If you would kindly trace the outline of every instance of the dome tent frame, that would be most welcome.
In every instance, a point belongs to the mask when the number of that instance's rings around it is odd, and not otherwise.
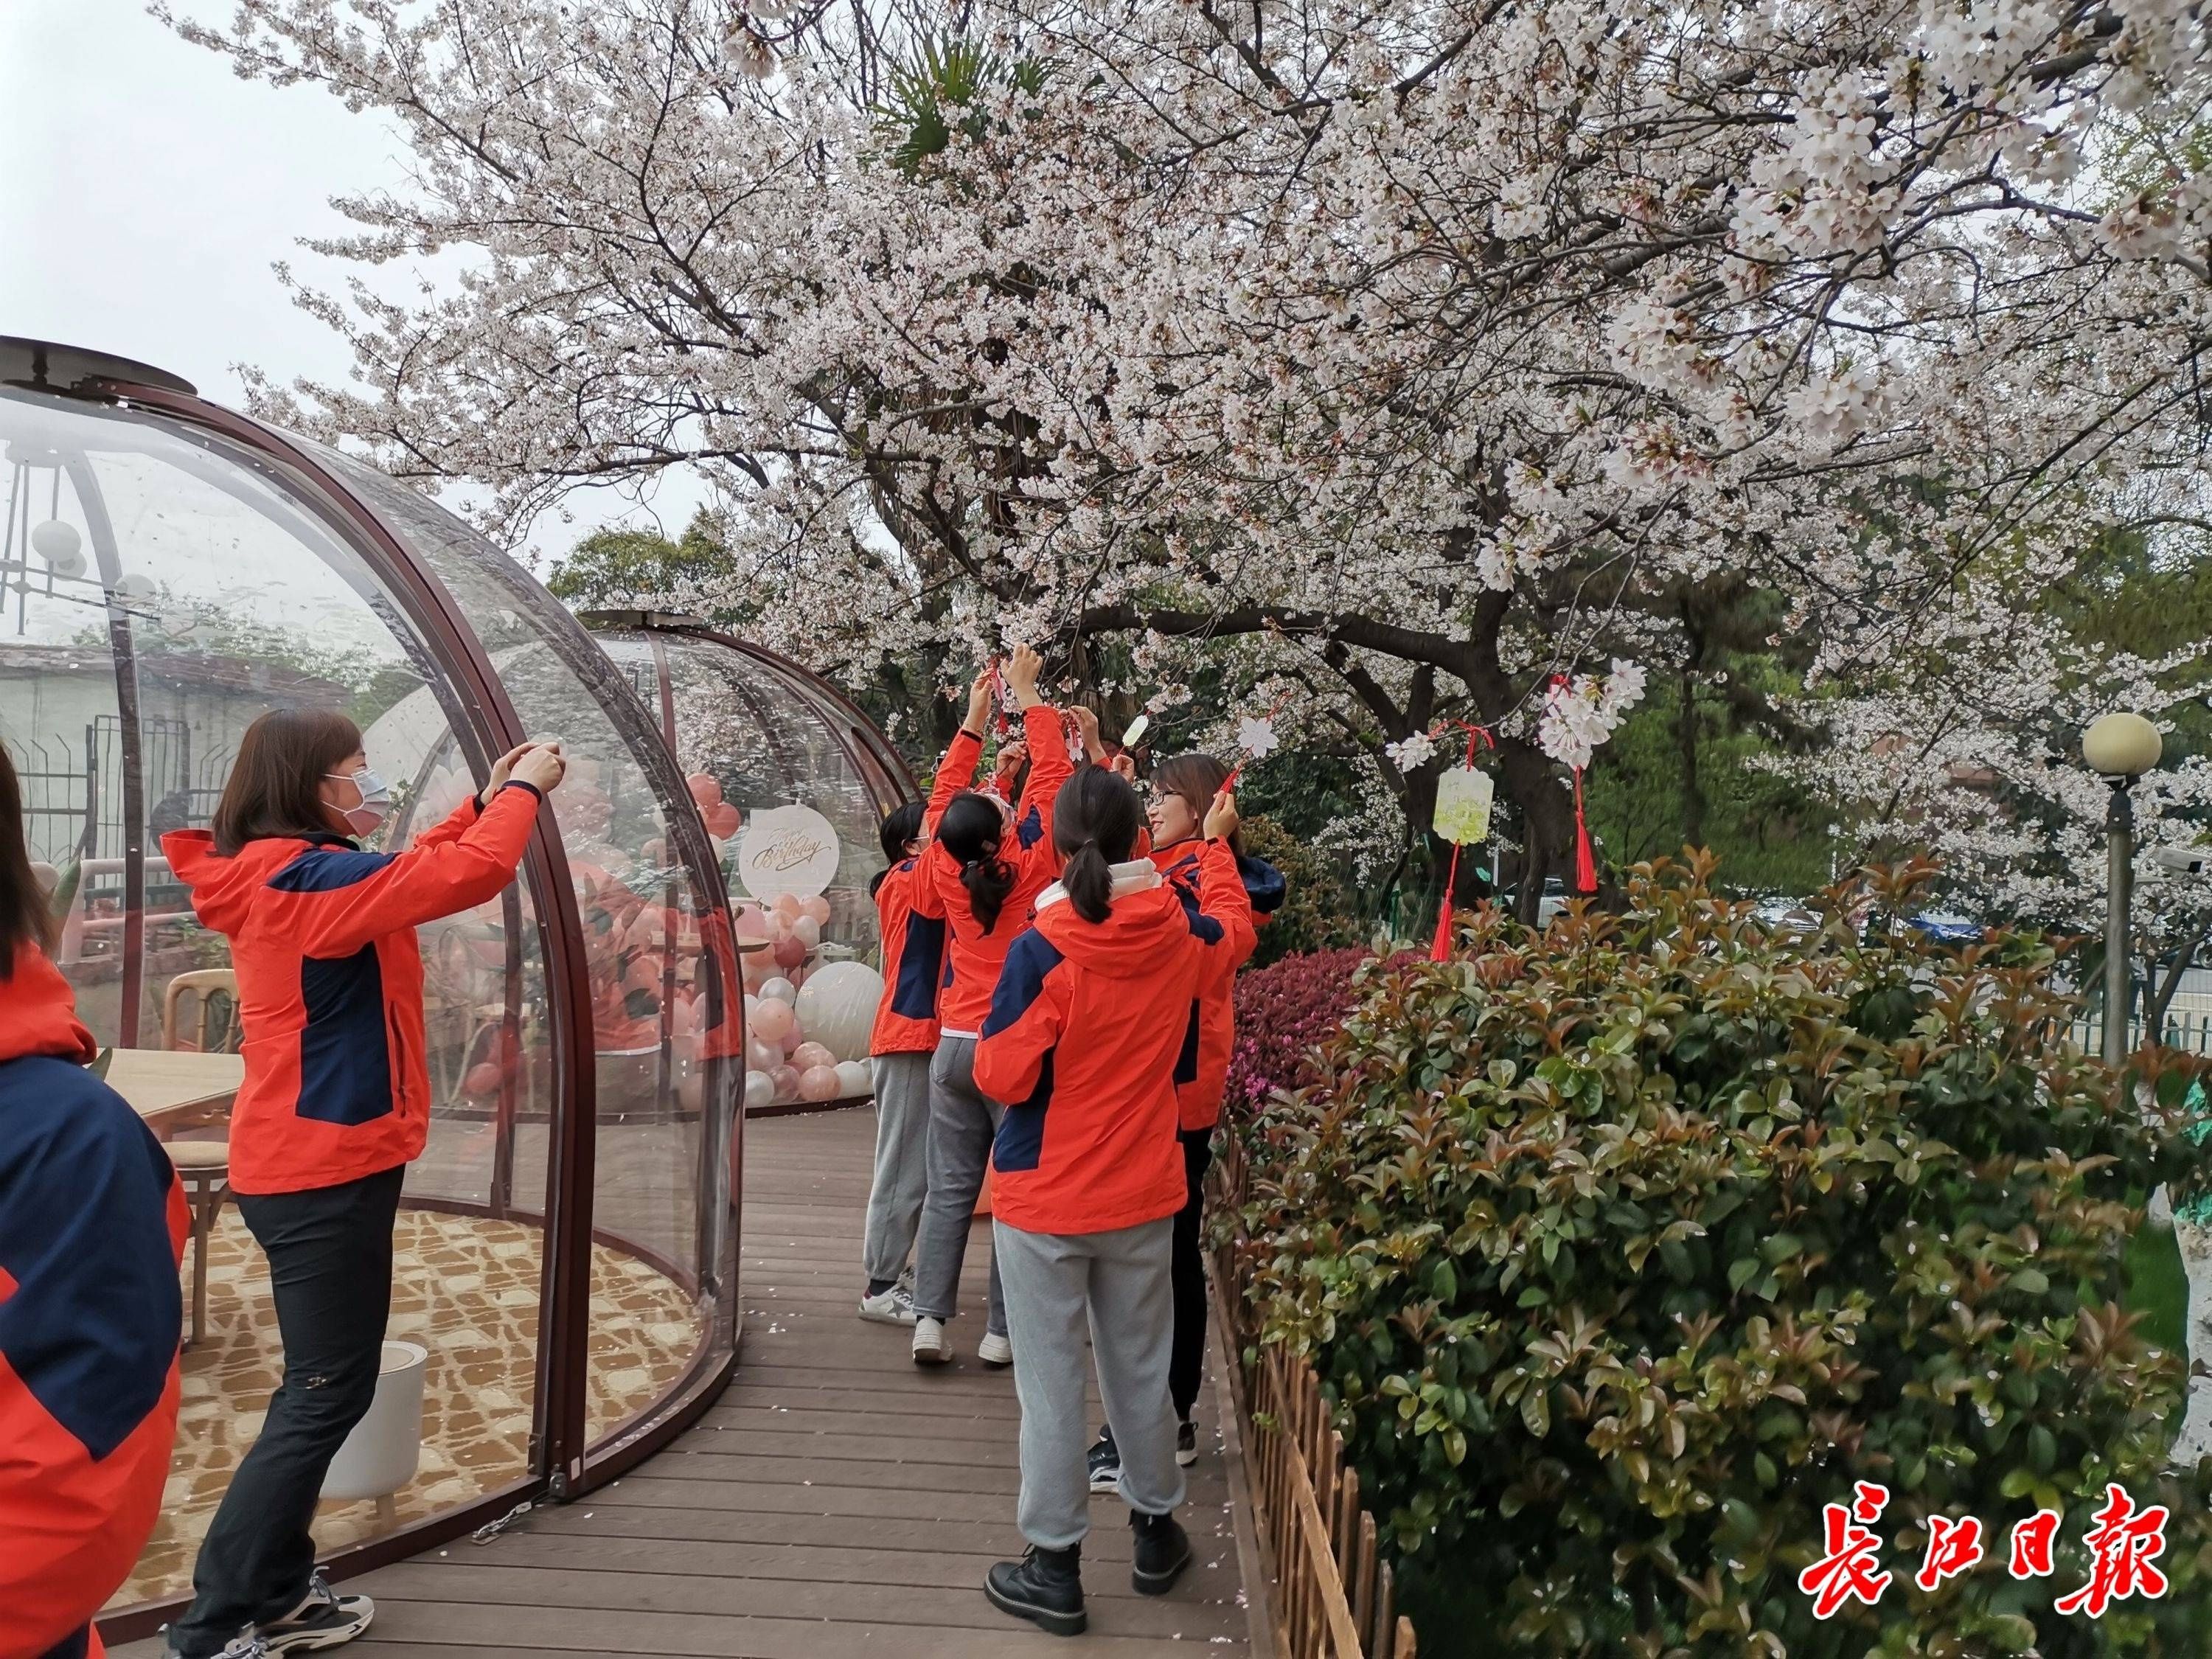
[[[538,811],[518,877],[533,898],[531,929],[544,967],[546,1050],[550,1059],[546,1200],[526,1473],[519,1480],[325,1558],[343,1575],[412,1555],[540,1500],[568,1501],[620,1476],[699,1419],[732,1375],[741,1330],[736,1243],[742,1182],[742,1056],[711,1065],[709,1106],[703,1109],[696,1224],[716,1238],[684,1286],[708,1310],[701,1343],[685,1370],[637,1413],[594,1440],[586,1416],[590,1388],[592,1248],[596,1239],[648,1257],[635,1243],[594,1226],[598,1077],[586,935],[555,812]],[[223,489],[225,468],[252,470],[283,504],[356,554],[408,626],[399,640],[428,653],[424,676],[474,776],[529,734],[462,604],[410,545],[389,501],[380,511],[351,464],[260,422],[208,402],[180,378],[123,359],[43,343],[0,337],[0,387],[124,423],[142,410],[208,439],[205,482]],[[37,462],[65,470],[82,513],[105,603],[107,644],[114,671],[124,836],[119,1047],[138,1048],[144,975],[147,825],[144,751],[133,617],[116,593],[123,552],[89,459],[82,451]],[[543,641],[598,705],[652,787],[690,890],[729,927],[728,903],[704,824],[656,727],[584,629],[550,600],[529,611]],[[173,1599],[119,1608],[101,1621],[111,1641],[147,1635],[183,1603]],[[743,1020],[743,988],[729,975],[728,1017]],[[442,1199],[416,1207],[469,1210],[471,1201]],[[468,532],[453,520],[436,531],[450,543]],[[496,550],[476,537],[489,565],[507,565]]]
[[[883,868],[879,847],[881,820],[897,807],[922,795],[905,758],[855,702],[837,688],[787,657],[687,615],[641,609],[592,609],[579,613],[657,723],[667,748],[692,782],[695,770],[732,787],[727,733],[707,711],[716,691],[732,699],[737,718],[760,744],[755,764],[768,767],[744,790],[763,807],[779,799],[812,805],[828,815],[848,861],[858,858],[857,874]],[[880,947],[872,888],[860,892],[853,862],[843,862],[839,884],[848,890],[847,911],[836,947],[848,957],[856,945],[872,956]],[[862,1103],[872,1091],[866,1088],[826,1097],[779,1092],[772,1100],[747,1103],[747,1115],[778,1115]],[[726,897],[733,914],[766,905],[726,866]],[[749,994],[757,989],[747,968]]]

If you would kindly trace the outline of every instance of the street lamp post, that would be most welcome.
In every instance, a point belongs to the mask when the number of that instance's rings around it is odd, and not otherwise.
[[[2130,981],[2128,939],[2130,925],[2134,838],[2131,788],[2136,781],[2157,765],[2163,750],[2160,733],[2149,721],[2138,714],[2118,713],[2102,716],[2089,727],[2083,738],[2083,758],[2111,787],[2106,821],[2108,868],[2102,1056],[2110,1066],[2119,1066],[2126,1057]]]

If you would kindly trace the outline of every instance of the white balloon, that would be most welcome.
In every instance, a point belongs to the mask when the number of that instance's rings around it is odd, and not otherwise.
[[[788,978],[780,976],[769,979],[762,987],[759,994],[763,997],[782,1001],[787,1004],[795,1004],[799,994],[798,989]]]
[[[745,1082],[744,1106],[748,1109],[756,1109],[773,1104],[775,1097],[774,1083],[769,1073],[757,1070],[747,1073]]]
[[[867,1095],[872,1091],[872,1069],[866,1062],[856,1060],[842,1061],[836,1067],[839,1081],[841,1097],[849,1098]]]
[[[836,962],[817,965],[799,991],[796,1009],[799,1022],[811,1039],[821,1042],[842,1061],[865,1060],[884,981],[876,969],[860,962]]]
[[[156,591],[150,579],[140,573],[131,572],[121,575],[113,585],[112,591],[118,598],[132,602],[142,602],[151,599]]]

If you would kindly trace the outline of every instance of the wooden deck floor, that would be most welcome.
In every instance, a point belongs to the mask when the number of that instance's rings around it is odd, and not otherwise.
[[[349,1583],[377,1597],[380,1616],[363,1647],[400,1659],[521,1659],[522,1655],[758,1656],[760,1659],[1033,1659],[1080,1651],[1127,1659],[1200,1646],[1234,1656],[1253,1644],[1244,1583],[1255,1570],[1249,1515],[1233,1494],[1217,1376],[1200,1403],[1201,1451],[1182,1516],[1197,1549],[1197,1565],[1170,1597],[1139,1598],[1129,1586],[1127,1513],[1117,1498],[1097,1498],[1085,1559],[1091,1632],[1075,1645],[1042,1634],[992,1609],[979,1589],[988,1564],[1021,1550],[1014,1522],[1018,1413],[1011,1372],[987,1372],[972,1358],[981,1328],[984,1227],[970,1246],[956,1365],[934,1372],[911,1364],[906,1331],[861,1323],[854,1312],[874,1123],[872,1110],[854,1109],[747,1123],[742,1283],[746,1328],[737,1378],[701,1425],[621,1481],[571,1505],[533,1511],[487,1546],[460,1541]],[[157,1654],[152,1642],[118,1651]]]

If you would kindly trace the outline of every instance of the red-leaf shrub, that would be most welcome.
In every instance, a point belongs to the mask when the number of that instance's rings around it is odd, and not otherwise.
[[[1275,1089],[1291,1089],[1305,1080],[1309,1052],[1339,1027],[1356,1000],[1353,972],[1373,954],[1364,948],[1351,947],[1291,956],[1239,975],[1235,987],[1235,1032],[1224,1103],[1231,1112],[1245,1113]]]

